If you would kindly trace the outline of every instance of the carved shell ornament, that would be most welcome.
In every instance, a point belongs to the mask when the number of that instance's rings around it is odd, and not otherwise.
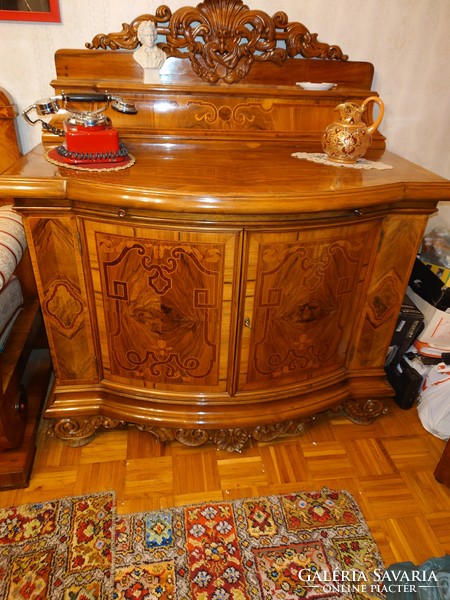
[[[169,57],[176,57],[190,60],[194,72],[205,82],[214,83],[221,81],[230,84],[241,81],[249,72],[254,62],[270,61],[279,64],[299,55],[305,58],[315,58],[346,61],[348,58],[338,46],[318,42],[316,33],[312,33],[300,22],[289,22],[286,12],[278,12],[271,16],[260,10],[252,10],[240,0],[206,0],[195,7],[184,7],[172,12],[165,4],[156,9],[155,15],[145,14],[138,17],[129,24],[123,23],[121,32],[95,35],[91,43],[85,44],[88,49],[135,50],[140,44],[137,33],[140,22],[151,21],[155,23],[159,39],[165,39],[157,44]]]

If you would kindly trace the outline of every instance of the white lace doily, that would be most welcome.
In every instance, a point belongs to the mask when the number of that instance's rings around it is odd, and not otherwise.
[[[358,169],[375,169],[380,170],[393,169],[393,167],[384,163],[376,161],[372,161],[362,158],[358,159],[355,163],[341,163],[332,161],[328,159],[326,154],[322,153],[316,153],[299,152],[291,154],[293,157],[331,166],[338,167],[342,167]]]

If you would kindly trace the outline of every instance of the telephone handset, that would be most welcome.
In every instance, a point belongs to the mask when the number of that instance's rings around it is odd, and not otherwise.
[[[102,113],[110,106],[116,111],[127,114],[136,114],[137,110],[134,104],[125,102],[122,98],[105,93],[75,93],[65,94],[63,91],[61,95],[38,100],[22,112],[24,118],[31,124],[41,123],[43,129],[66,138],[65,144],[60,146],[56,150],[63,163],[72,164],[114,162],[121,162],[127,159],[128,151],[119,139],[118,132],[112,126],[110,118]],[[66,110],[70,114],[64,123],[64,130],[59,129],[39,118],[32,120],[28,114],[33,110],[41,117],[55,114],[61,110]],[[74,103],[102,104],[100,108],[81,111],[73,107]]]

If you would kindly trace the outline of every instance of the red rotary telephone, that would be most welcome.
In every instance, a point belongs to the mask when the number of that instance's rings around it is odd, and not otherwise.
[[[110,118],[102,114],[110,105],[117,111],[127,114],[135,114],[137,110],[134,104],[125,103],[120,97],[112,96],[106,93],[78,93],[66,94],[62,92],[61,96],[56,96],[40,100],[23,111],[24,118],[31,124],[42,123],[43,129],[66,138],[65,144],[56,148],[59,160],[70,165],[104,163],[119,163],[128,160],[128,151],[120,140],[117,130],[112,127]],[[39,117],[55,114],[62,109],[70,113],[64,124],[64,130],[58,129],[40,118],[33,120],[29,117],[28,113],[35,110]],[[68,106],[69,103],[104,103],[101,107],[94,110],[80,111]]]

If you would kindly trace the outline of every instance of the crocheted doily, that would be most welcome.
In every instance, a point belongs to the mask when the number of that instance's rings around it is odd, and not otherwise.
[[[382,170],[391,169],[394,167],[378,161],[372,161],[362,158],[358,159],[355,163],[341,163],[329,160],[326,154],[320,153],[297,152],[292,154],[293,157],[331,166],[338,167],[342,167],[358,169],[373,169]]]

